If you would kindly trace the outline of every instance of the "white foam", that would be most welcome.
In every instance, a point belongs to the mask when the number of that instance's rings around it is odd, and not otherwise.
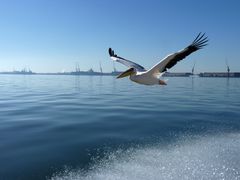
[[[186,137],[176,143],[163,147],[160,144],[149,147],[135,148],[125,151],[121,150],[108,154],[105,159],[95,163],[95,165],[88,172],[84,173],[80,170],[60,172],[51,178],[53,180],[75,180],[79,179],[86,180],[157,180],[162,179],[166,180],[173,179],[207,179],[228,179],[235,180],[240,179],[240,134],[229,134],[222,136],[196,138],[190,137]]]

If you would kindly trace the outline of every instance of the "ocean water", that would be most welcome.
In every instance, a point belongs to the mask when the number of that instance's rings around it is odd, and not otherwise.
[[[126,79],[117,80],[113,77],[87,76],[7,75],[0,75],[0,180],[16,179],[77,180],[108,180],[183,179],[240,179],[240,78],[198,78],[174,77],[168,78],[168,86],[145,86],[136,84]]]

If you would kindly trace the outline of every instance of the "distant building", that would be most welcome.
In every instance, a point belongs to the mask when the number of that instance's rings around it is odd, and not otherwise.
[[[89,73],[93,73],[94,71],[91,67],[88,71]]]
[[[166,72],[166,73],[162,75],[165,77],[189,77],[189,76],[193,74],[191,73],[190,73],[182,72],[184,73],[180,72]]]
[[[21,74],[28,75],[37,74],[32,71],[33,70],[28,69],[28,70],[25,68],[20,71],[15,70],[8,72],[1,72],[1,74]]]
[[[205,73],[200,73],[199,76],[202,77],[240,77],[240,72],[203,72]]]

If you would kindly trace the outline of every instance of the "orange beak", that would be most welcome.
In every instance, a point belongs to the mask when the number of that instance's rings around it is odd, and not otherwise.
[[[128,69],[127,71],[125,71],[116,77],[118,78],[122,78],[130,75],[134,73],[134,68],[132,68]]]

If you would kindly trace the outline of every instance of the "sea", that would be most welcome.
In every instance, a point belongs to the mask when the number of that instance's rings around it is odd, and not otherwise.
[[[166,77],[168,86],[149,86],[141,85],[131,82],[128,78],[118,79],[112,76],[81,76],[59,75],[0,75],[0,180],[126,180],[190,180],[194,179],[203,180],[240,180],[240,78],[211,78],[189,77]]]

